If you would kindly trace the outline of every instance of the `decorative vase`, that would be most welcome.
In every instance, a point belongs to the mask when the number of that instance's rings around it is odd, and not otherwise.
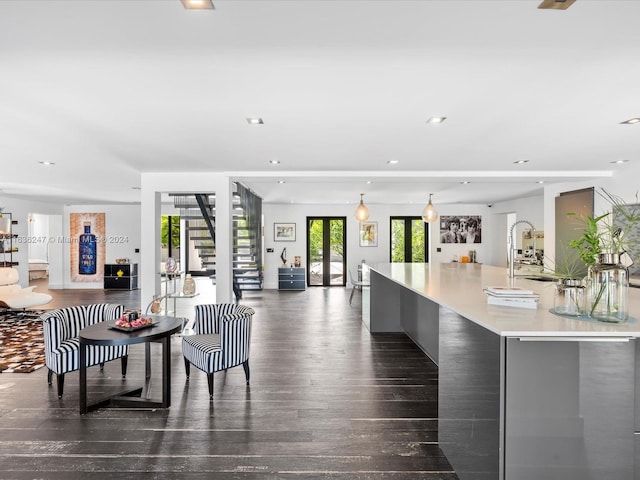
[[[196,290],[196,286],[195,281],[191,276],[190,274],[186,274],[183,284],[183,294],[186,295],[191,295],[195,294]]]
[[[629,279],[628,269],[620,263],[620,254],[603,253],[598,255],[596,263],[588,268],[587,301],[586,312],[588,316],[602,322],[615,323],[624,323],[628,318],[628,297]]]
[[[160,297],[156,296],[154,296],[151,305],[150,310],[152,314],[157,314],[161,312],[162,310],[162,305]]]
[[[561,315],[576,316],[580,316],[585,314],[585,284],[580,280],[569,278],[562,278],[555,284],[554,307],[554,312]]]

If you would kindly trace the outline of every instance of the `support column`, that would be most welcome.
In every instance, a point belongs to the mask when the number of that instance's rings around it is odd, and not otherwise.
[[[144,188],[144,181],[143,184],[141,200],[141,244],[139,276],[139,287],[141,291],[140,302],[140,309],[144,315],[146,307],[152,300],[154,295],[160,294],[161,277],[158,273],[160,268],[161,256],[160,236],[161,198],[161,193],[150,188]]]
[[[141,238],[141,263],[139,272],[141,293],[141,309],[145,309],[155,294],[160,294],[160,278],[158,274],[161,262],[160,239],[160,218],[163,213],[161,202],[161,193],[216,193],[216,295],[215,302],[222,303],[232,302],[232,243],[232,205],[233,183],[230,176],[222,174],[173,172],[175,173],[142,173]]]
[[[230,177],[218,177],[215,183],[216,203],[216,221],[215,225],[216,231],[216,303],[229,303],[233,301],[233,261],[232,249],[233,227],[232,204],[233,185]]]

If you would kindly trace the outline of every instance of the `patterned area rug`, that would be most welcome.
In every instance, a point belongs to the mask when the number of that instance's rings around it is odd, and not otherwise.
[[[5,317],[0,316],[0,372],[15,373],[28,373],[45,366],[44,342],[43,338],[42,323],[36,319],[41,312],[29,311],[23,318],[11,314]]]

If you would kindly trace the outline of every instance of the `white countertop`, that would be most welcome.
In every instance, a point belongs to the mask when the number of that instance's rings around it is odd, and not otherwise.
[[[502,336],[551,337],[640,337],[640,289],[631,288],[629,296],[630,318],[626,324],[608,324],[589,319],[574,319],[557,316],[548,311],[553,308],[555,287],[554,282],[541,282],[517,277],[510,279],[506,268],[468,263],[425,264],[419,263],[399,263],[397,264],[379,264],[370,268],[382,275],[453,311],[487,329]],[[516,286],[532,290],[540,294],[540,302],[537,310],[488,305],[483,289],[490,286]]]

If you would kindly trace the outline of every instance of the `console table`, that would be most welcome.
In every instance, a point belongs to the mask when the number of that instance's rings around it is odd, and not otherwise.
[[[115,321],[100,322],[79,331],[80,353],[79,373],[80,383],[79,407],[81,415],[98,408],[114,406],[134,408],[166,408],[170,407],[171,371],[170,336],[180,331],[182,327],[182,319],[165,316],[152,316],[155,326],[129,332],[112,329]],[[92,403],[88,403],[86,380],[86,345],[130,345],[138,343],[145,343],[145,385]],[[149,399],[151,370],[150,342],[159,342],[162,346],[162,401]]]

